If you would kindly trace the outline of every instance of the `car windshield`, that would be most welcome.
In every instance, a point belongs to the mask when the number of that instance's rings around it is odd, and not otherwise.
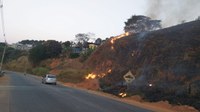
[[[56,76],[54,75],[49,75],[46,77],[51,78],[56,78]]]

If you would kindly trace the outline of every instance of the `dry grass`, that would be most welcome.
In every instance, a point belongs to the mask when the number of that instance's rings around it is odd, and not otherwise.
[[[21,57],[8,63],[3,66],[3,68],[7,69],[8,70],[16,71],[21,72],[26,72],[24,71],[32,69],[32,67],[28,60],[28,57],[26,56],[21,56]]]
[[[63,82],[67,82],[78,83],[82,81],[83,81],[84,77],[87,73],[87,71],[85,70],[81,70],[70,68],[66,68],[68,69],[62,70],[58,76],[58,80],[62,81]]]
[[[41,62],[40,66],[45,67],[50,69],[50,71],[49,72],[53,74],[57,75],[58,80],[59,80],[66,83],[66,82],[75,83],[81,83],[79,82],[83,81],[85,75],[86,75],[91,71],[87,69],[82,69],[83,65],[79,60],[80,59],[76,59],[60,58],[56,58],[54,59],[49,59]]]

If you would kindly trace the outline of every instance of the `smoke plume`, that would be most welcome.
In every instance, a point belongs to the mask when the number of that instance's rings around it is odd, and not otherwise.
[[[148,5],[147,12],[147,16],[151,17],[153,19],[158,19],[162,20],[162,26],[165,27],[166,27],[178,24],[184,22],[192,21],[200,17],[200,0],[148,0],[148,2],[147,7]]]

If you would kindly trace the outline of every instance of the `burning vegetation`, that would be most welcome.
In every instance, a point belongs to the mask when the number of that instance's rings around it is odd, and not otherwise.
[[[96,79],[102,78],[107,74],[111,73],[113,71],[111,69],[107,69],[109,70],[105,73],[96,74],[94,73],[90,73],[87,75],[85,77],[86,80],[90,79],[94,79],[98,78]]]
[[[129,96],[139,94],[149,101],[153,101],[168,100],[170,103],[191,105],[200,110],[200,81],[199,83],[200,77],[199,75],[200,71],[200,22],[199,20],[176,26],[155,31],[149,31],[141,32],[137,33],[137,31],[127,33],[124,34],[111,39],[97,49],[91,56],[86,63],[89,67],[94,69],[95,77],[99,79],[100,86],[103,91],[111,93],[121,97]],[[130,70],[135,78],[130,84],[126,83],[123,77]],[[137,30],[142,31],[144,30]]]
[[[91,73],[89,74],[84,78],[87,79],[94,79],[98,76],[95,74]]]
[[[114,46],[113,45],[115,42],[115,41],[119,39],[130,35],[130,33],[128,32],[125,33],[120,35],[112,38],[111,39],[110,41],[112,45],[111,47],[112,50],[114,50]]]
[[[127,94],[125,93],[119,93],[119,96],[122,97],[122,98],[127,96]]]

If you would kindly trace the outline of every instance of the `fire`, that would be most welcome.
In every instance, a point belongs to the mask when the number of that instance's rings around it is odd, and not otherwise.
[[[88,74],[85,78],[85,79],[89,79],[102,78],[107,75],[105,73],[99,74],[89,73],[91,74]]]
[[[94,79],[98,76],[95,74],[91,73],[89,74],[84,78],[87,79]]]
[[[154,86],[150,83],[149,85],[148,83],[149,87],[150,87]]]
[[[98,77],[102,78],[107,75],[104,73],[100,74],[99,73]]]
[[[110,68],[107,72],[107,73],[111,73],[112,71]]]
[[[111,40],[111,44],[114,44],[114,39],[116,38],[112,38]]]
[[[126,93],[119,93],[118,95],[123,98],[124,97],[128,96],[127,95]]]
[[[123,34],[122,34],[111,39],[111,44],[114,44],[114,40],[115,42],[116,40],[126,36],[129,36],[130,34],[131,33],[127,32]]]
[[[114,49],[113,45],[115,42],[117,40],[126,36],[129,36],[130,34],[131,33],[127,32],[123,34],[122,34],[111,39],[111,41],[110,41],[112,45],[111,48],[112,49]]]
[[[84,78],[86,79],[90,79],[101,78],[105,77],[107,73],[111,73],[113,71],[110,69],[105,73],[96,74],[94,73],[90,73]]]

